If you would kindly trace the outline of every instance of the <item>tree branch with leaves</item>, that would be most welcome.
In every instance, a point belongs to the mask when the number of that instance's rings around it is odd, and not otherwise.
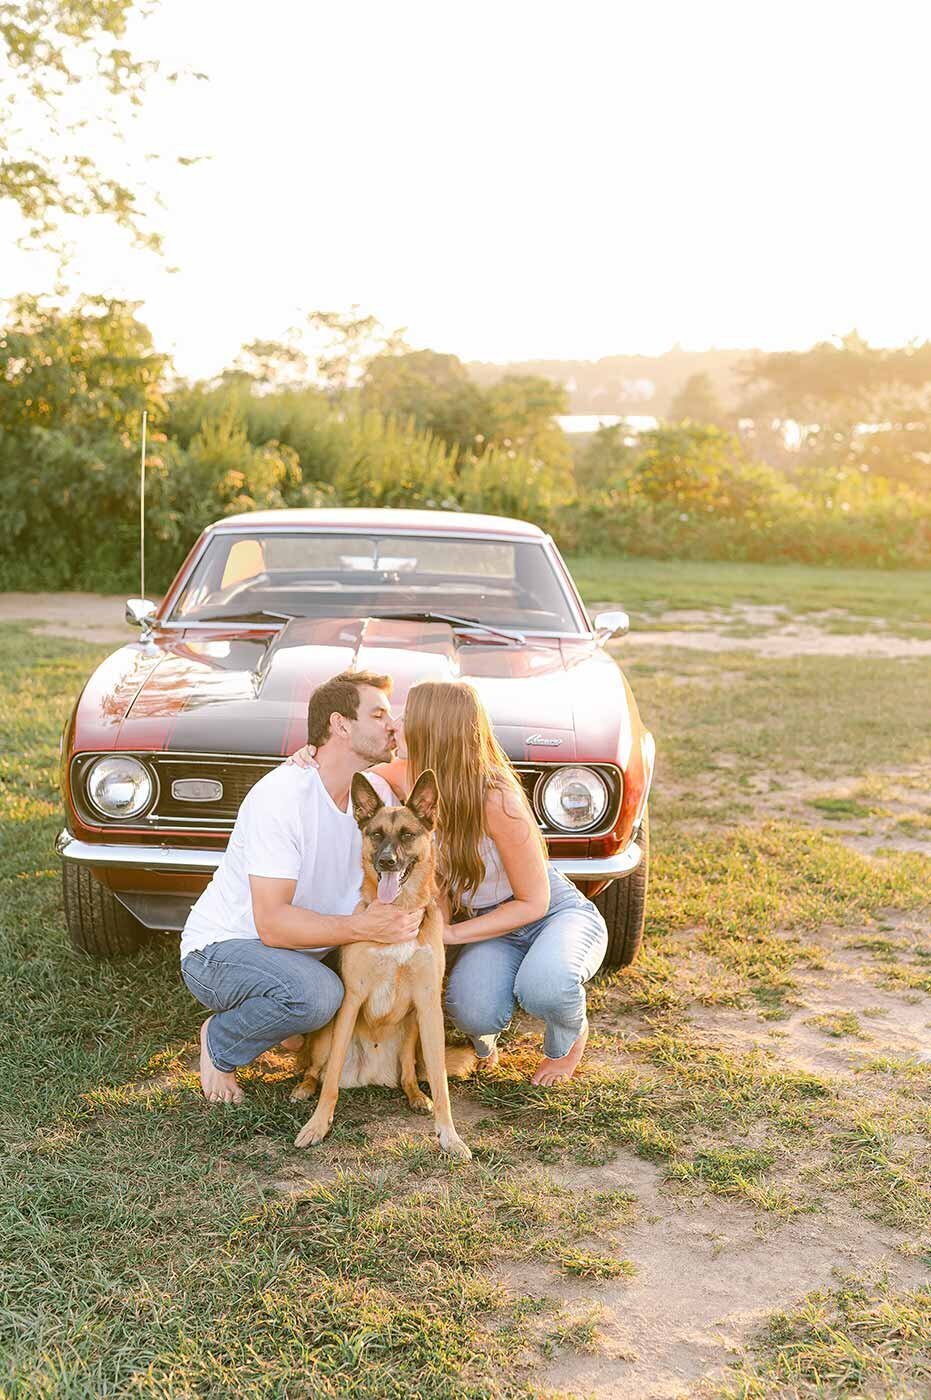
[[[152,13],[158,0],[0,0],[0,204],[12,205],[23,219],[23,245],[65,253],[64,227],[69,219],[104,215],[129,232],[136,244],[157,250],[162,242],[141,206],[139,190],[100,158],[100,149],[122,140],[128,120],[141,106],[147,85],[159,67],[154,61],[135,56],[125,42],[130,18]],[[180,157],[188,165],[196,158]]]

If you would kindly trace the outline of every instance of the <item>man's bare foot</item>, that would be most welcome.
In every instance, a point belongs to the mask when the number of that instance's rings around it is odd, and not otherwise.
[[[478,1070],[486,1070],[497,1067],[499,1060],[499,1052],[497,1047],[494,1047],[490,1055],[483,1057],[476,1056],[477,1066]]]
[[[280,1048],[286,1051],[295,1053],[300,1051],[303,1047],[304,1043],[304,1036],[300,1033],[286,1038],[280,1042]]]
[[[201,1048],[200,1065],[200,1076],[204,1097],[209,1103],[220,1103],[241,1104],[243,1100],[243,1091],[237,1083],[234,1072],[222,1072],[215,1067],[209,1056],[206,1034],[210,1018],[203,1022],[200,1033]]]
[[[576,1070],[583,1056],[589,1033],[588,1023],[586,1022],[579,1036],[565,1056],[556,1059],[544,1058],[532,1078],[531,1084],[541,1086],[548,1086],[561,1081],[568,1080]]]

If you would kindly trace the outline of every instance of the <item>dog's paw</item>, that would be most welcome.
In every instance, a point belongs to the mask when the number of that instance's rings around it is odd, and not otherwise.
[[[295,1140],[295,1147],[305,1147],[317,1145],[323,1141],[330,1129],[331,1122],[317,1120],[316,1115],[304,1125]]]
[[[317,1088],[317,1080],[308,1081],[304,1080],[293,1090],[290,1096],[290,1101],[295,1103],[305,1101],[313,1097]]]
[[[431,1114],[433,1111],[433,1101],[419,1089],[416,1093],[411,1093],[407,1095],[409,1106],[415,1112],[423,1114]]]
[[[437,1134],[440,1146],[444,1154],[456,1160],[463,1161],[469,1161],[473,1158],[470,1149],[454,1130],[440,1129]]]

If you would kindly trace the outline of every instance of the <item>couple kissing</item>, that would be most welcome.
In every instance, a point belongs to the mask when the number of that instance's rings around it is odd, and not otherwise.
[[[308,706],[308,746],[255,784],[242,803],[228,846],[207,889],[192,908],[181,937],[181,972],[189,991],[211,1013],[201,1028],[201,1083],[208,1102],[239,1103],[243,1097],[234,1072],[277,1044],[293,1049],[336,1019],[347,992],[330,956],[357,943],[399,949],[392,962],[399,967],[420,931],[425,911],[401,897],[405,867],[403,837],[398,837],[369,903],[361,900],[363,829],[379,809],[407,803],[419,776],[433,772],[433,804],[427,825],[436,832],[435,869],[438,936],[455,960],[446,987],[446,1014],[471,1043],[481,1066],[497,1062],[497,1040],[518,1005],[544,1024],[543,1055],[531,1082],[545,1086],[572,1077],[584,1053],[587,1035],[585,984],[600,967],[608,945],[605,923],[597,908],[548,863],[544,841],[515,771],[493,734],[490,721],[476,692],[466,682],[420,682],[409,691],[402,723],[392,718],[390,677],[350,670],[316,687]]]

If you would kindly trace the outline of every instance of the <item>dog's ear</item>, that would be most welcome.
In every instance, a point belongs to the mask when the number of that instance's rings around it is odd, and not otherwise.
[[[418,779],[405,805],[410,809],[426,829],[432,829],[435,823],[439,797],[436,778],[432,770],[425,770]]]
[[[378,794],[368,779],[361,773],[355,773],[352,778],[351,795],[354,816],[360,828],[364,828],[368,823],[384,805]]]

